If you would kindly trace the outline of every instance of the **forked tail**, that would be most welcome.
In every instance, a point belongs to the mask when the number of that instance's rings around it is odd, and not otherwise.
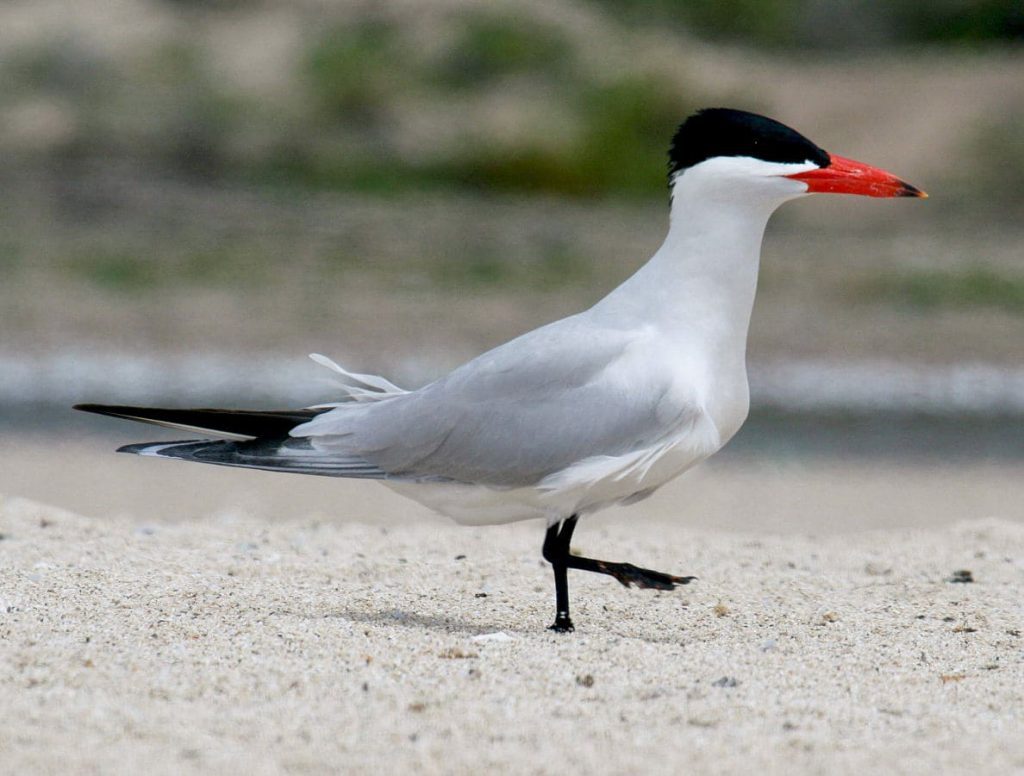
[[[212,440],[207,439],[133,444],[120,448],[119,452],[192,461],[201,463],[284,472],[340,477],[382,479],[389,475],[363,458],[316,449],[309,439],[289,437],[289,430],[328,410],[317,408],[281,411],[257,411],[214,409],[175,409],[93,404],[79,404],[74,409],[177,429],[217,438]]]

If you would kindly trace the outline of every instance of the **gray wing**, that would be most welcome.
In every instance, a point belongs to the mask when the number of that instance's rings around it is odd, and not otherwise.
[[[157,442],[133,444],[119,448],[117,452],[146,456],[169,458],[217,465],[291,473],[338,477],[373,479],[386,479],[388,474],[364,460],[348,456],[334,456],[314,449],[308,439],[283,438],[270,438],[246,441],[187,440],[174,442]]]
[[[501,486],[531,485],[546,476],[591,456],[616,456],[654,445],[697,408],[674,390],[670,371],[651,359],[648,334],[598,327],[582,316],[575,316],[528,333],[465,364],[446,377],[419,390],[371,404],[339,407],[294,430],[292,435],[312,437],[317,449],[362,457],[390,474],[418,478],[442,478]]]

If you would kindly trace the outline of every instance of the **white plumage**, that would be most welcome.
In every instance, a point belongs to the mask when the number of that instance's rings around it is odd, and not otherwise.
[[[741,426],[749,408],[744,349],[756,285],[761,238],[770,213],[785,201],[805,193],[806,186],[781,176],[811,169],[814,165],[770,163],[747,158],[716,158],[696,166],[674,180],[670,232],[661,248],[642,269],[589,310],[534,330],[476,358],[437,381],[416,391],[403,391],[382,378],[348,372],[323,356],[313,357],[342,376],[347,400],[291,431],[293,437],[309,439],[318,452],[365,458],[388,474],[388,486],[461,522],[481,524],[543,517],[550,523],[615,504],[637,501],[721,448]]]
[[[611,575],[624,585],[669,590],[695,579],[571,554],[570,543],[579,517],[610,505],[633,503],[719,450],[737,432],[748,414],[749,396],[745,361],[747,333],[755,295],[761,242],[770,214],[785,201],[812,192],[850,193],[878,197],[924,197],[924,193],[887,172],[824,151],[790,128],[765,117],[728,109],[707,109],[692,116],[678,129],[669,152],[672,196],[669,232],[662,246],[644,266],[591,309],[531,331],[468,362],[440,380],[409,392],[380,377],[350,372],[322,355],[312,357],[337,374],[341,389],[340,402],[294,411],[247,412],[82,405],[83,410],[200,431],[238,441],[195,441],[131,445],[122,451],[217,464],[310,474],[374,479],[463,523],[488,524],[543,517],[548,525],[542,555],[553,565],[556,593],[555,631],[572,631],[566,574],[569,568]]]

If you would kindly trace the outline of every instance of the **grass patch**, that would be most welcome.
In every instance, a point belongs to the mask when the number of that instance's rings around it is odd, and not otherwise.
[[[151,69],[152,93],[144,97],[134,96],[133,100],[146,100],[156,121],[143,129],[139,141],[148,144],[153,151],[168,167],[186,175],[204,178],[220,178],[232,165],[230,149],[234,138],[253,117],[252,107],[236,95],[227,91],[211,72],[209,64],[194,44],[179,43],[166,45],[153,51],[144,66]],[[174,106],[173,110],[167,110],[166,105]]]
[[[486,86],[504,77],[530,73],[549,79],[565,73],[571,66],[573,59],[573,48],[558,29],[526,17],[503,14],[487,14],[478,12],[464,18],[453,45],[447,51],[438,68],[438,79],[445,85],[460,88]]]
[[[145,247],[134,250],[128,248],[87,250],[68,257],[64,263],[69,273],[103,291],[118,294],[148,293],[159,289],[181,287],[211,288],[220,287],[252,287],[266,281],[272,263],[263,255],[255,254],[244,246],[214,245],[175,255],[155,256],[152,250]]]
[[[988,202],[995,201],[1012,207],[1024,199],[1024,105],[1018,105],[1005,110],[977,128],[967,145],[967,150],[975,162],[969,167],[970,173],[965,182],[978,192],[978,197]]]
[[[696,104],[672,73],[626,71],[613,76],[586,72],[571,34],[544,19],[483,9],[447,16],[436,46],[421,44],[407,20],[377,14],[327,23],[310,38],[293,74],[295,90],[287,97],[257,98],[220,74],[202,44],[184,34],[139,52],[117,66],[83,47],[47,45],[28,51],[9,68],[23,89],[58,96],[75,120],[65,154],[71,161],[114,158],[192,178],[231,180],[315,189],[358,191],[387,196],[409,191],[462,189],[588,197],[664,197],[666,148],[676,126]],[[481,130],[501,110],[515,110],[518,100],[534,111],[547,100],[552,106],[547,120],[506,133]],[[147,282],[140,272],[105,260],[110,286]],[[414,120],[417,110],[430,117],[433,136],[408,139],[423,131]],[[508,104],[493,97],[508,85]]]
[[[879,299],[892,303],[923,309],[949,309],[990,308],[1003,310],[1016,315],[1024,315],[1024,277],[1009,277],[987,268],[971,268],[958,271],[922,271],[889,275],[872,280],[861,288],[858,295],[865,299]]]
[[[590,88],[583,93],[583,111],[586,129],[575,156],[578,167],[589,171],[598,187],[605,191],[614,190],[633,195],[664,193],[667,185],[666,172],[668,142],[679,123],[694,107],[686,95],[664,78],[638,76],[622,78],[613,83]]]
[[[7,277],[20,270],[23,263],[23,252],[22,247],[12,240],[0,241],[0,268]]]
[[[106,80],[113,76],[112,69],[102,57],[72,37],[56,37],[25,48],[7,53],[7,61],[4,66],[7,82],[3,89],[30,94],[39,94],[62,97],[73,102],[96,99],[104,93]]]
[[[571,196],[662,196],[665,189],[665,151],[673,130],[694,105],[670,77],[647,74],[627,74],[610,83],[588,80],[575,72],[574,47],[558,28],[534,19],[481,11],[454,19],[451,43],[439,53],[424,55],[403,38],[397,23],[377,18],[331,29],[320,37],[309,53],[303,79],[316,109],[272,144],[270,152],[249,171],[250,176],[267,183],[388,194],[406,190],[469,188],[504,192],[547,193]],[[501,79],[524,75],[555,86],[552,99],[560,100],[578,130],[555,146],[543,133],[497,144],[453,127],[453,136],[445,139],[441,155],[426,159],[404,157],[385,130],[400,115],[405,98],[449,99],[444,93],[459,90],[472,99],[487,92]]]
[[[550,193],[572,196],[597,196],[656,197],[664,194],[666,187],[666,151],[669,139],[682,117],[692,109],[686,96],[666,79],[651,77],[626,77],[612,83],[579,87],[577,99],[581,130],[568,147],[552,149],[536,143],[507,148],[476,147],[432,170],[433,177],[448,180],[452,185],[535,193]]]
[[[506,286],[516,272],[510,261],[493,255],[475,255],[456,260],[445,261],[438,264],[432,274],[437,284],[442,287],[455,289],[464,288],[478,288],[494,286]]]
[[[433,282],[440,288],[452,290],[471,289],[479,291],[499,288],[505,291],[512,288],[551,291],[586,282],[592,272],[591,266],[581,257],[573,253],[566,246],[552,245],[527,260],[489,254],[478,254],[439,262],[434,265],[431,274]]]
[[[73,274],[103,290],[118,293],[130,293],[142,290],[149,290],[161,284],[159,269],[154,261],[141,258],[137,255],[117,252],[90,252],[72,258],[69,262],[69,268]]]
[[[1024,38],[1024,9],[1019,0],[947,0],[925,3],[915,0],[890,0],[886,2],[864,2],[860,0],[835,0],[825,3],[818,0],[638,0],[596,0],[608,11],[637,25],[681,25],[690,28],[702,37],[718,40],[731,40],[747,46],[774,48],[787,47],[851,50],[900,44],[937,43],[977,44],[992,41],[1018,41]]]
[[[356,124],[374,124],[385,115],[391,98],[396,90],[413,77],[414,73],[402,63],[408,63],[409,53],[401,48],[397,27],[385,20],[367,19],[360,22],[332,28],[319,39],[310,52],[305,73],[307,86],[321,114],[327,119]]]
[[[265,185],[346,191],[357,191],[384,197],[400,194],[404,192],[452,188],[453,178],[443,167],[416,166],[398,157],[372,156],[350,152],[340,143],[336,150],[316,150],[290,143],[277,147],[263,162],[255,164],[242,176],[247,180]]]
[[[580,117],[578,133],[561,147],[553,148],[541,138],[524,140],[507,147],[468,142],[450,157],[423,163],[387,154],[384,148],[370,154],[353,153],[340,143],[336,154],[324,146],[316,149],[300,143],[281,145],[253,177],[266,183],[369,192],[380,196],[414,190],[470,188],[489,191],[586,197],[657,198],[666,194],[667,144],[679,121],[693,109],[692,101],[668,80],[651,76],[638,78],[626,77],[609,84],[577,86],[571,98]]]

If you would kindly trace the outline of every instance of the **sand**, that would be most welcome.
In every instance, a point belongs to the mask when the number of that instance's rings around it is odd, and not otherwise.
[[[693,585],[671,593],[626,590],[608,578],[571,574],[576,634],[558,635],[544,629],[553,617],[550,570],[539,558],[539,524],[467,530],[430,515],[376,486],[221,470],[103,455],[92,441],[65,448],[24,440],[0,453],[0,585],[0,772],[9,773],[798,773],[1009,773],[1024,770],[1024,536],[1019,465],[943,468],[830,462],[704,467],[650,502],[580,525],[577,551],[700,577]],[[84,515],[39,502],[77,507]]]

